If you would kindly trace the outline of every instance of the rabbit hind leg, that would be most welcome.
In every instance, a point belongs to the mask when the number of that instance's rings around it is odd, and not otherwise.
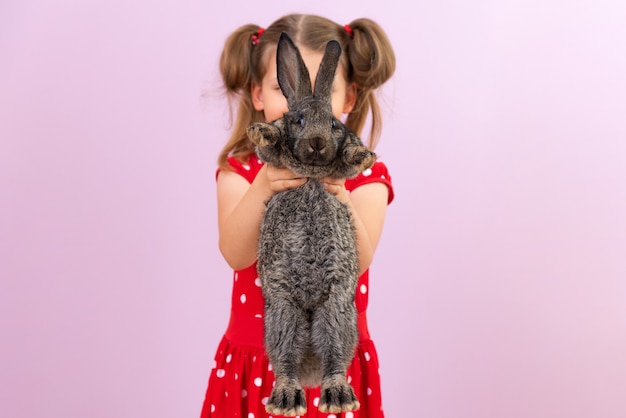
[[[353,304],[340,312],[330,306],[320,309],[313,323],[314,344],[322,360],[323,374],[320,393],[319,411],[326,413],[336,413],[357,410],[360,406],[352,387],[346,378],[346,371],[354,356],[358,333],[356,329],[356,311]],[[338,317],[342,319],[338,323]]]
[[[269,414],[274,415],[294,416],[303,415],[306,411],[306,404],[305,393],[297,377],[297,370],[306,349],[309,330],[308,322],[302,312],[293,305],[286,303],[266,306],[265,317],[265,338],[266,350],[274,371],[276,382],[265,408]]]

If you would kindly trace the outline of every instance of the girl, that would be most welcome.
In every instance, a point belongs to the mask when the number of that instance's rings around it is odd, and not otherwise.
[[[380,132],[381,118],[374,90],[390,78],[395,70],[395,57],[388,38],[378,24],[369,19],[358,19],[344,26],[319,16],[294,14],[282,17],[265,29],[250,24],[241,27],[228,37],[220,61],[220,68],[226,90],[230,97],[239,99],[239,107],[233,133],[219,156],[217,178],[219,245],[222,255],[234,271],[234,280],[230,321],[216,354],[201,415],[202,418],[269,418],[264,408],[275,380],[263,347],[263,299],[256,268],[257,245],[265,201],[274,193],[300,186],[306,181],[287,169],[261,163],[254,153],[254,148],[246,134],[247,127],[254,122],[275,120],[288,110],[286,101],[278,85],[276,70],[276,47],[281,32],[287,32],[297,45],[309,70],[313,85],[326,43],[333,38],[341,43],[343,51],[334,82],[332,97],[332,112],[359,136],[369,114],[371,121],[369,148],[375,147]],[[307,414],[301,418],[326,417],[383,418],[378,360],[375,348],[369,334],[365,315],[368,299],[368,270],[382,231],[387,205],[394,199],[391,179],[384,164],[380,161],[354,179],[325,179],[326,188],[341,201],[347,204],[353,214],[357,235],[360,275],[355,302],[358,311],[359,343],[347,375],[360,403],[360,410],[337,415],[318,413],[319,388],[309,388],[306,393]]]

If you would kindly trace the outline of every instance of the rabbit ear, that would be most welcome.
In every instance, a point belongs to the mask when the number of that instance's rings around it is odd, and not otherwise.
[[[310,77],[309,73],[299,51],[287,33],[283,32],[280,37],[277,49],[277,74],[279,85],[283,94],[287,100],[289,109],[293,110],[298,102],[307,97],[312,96],[312,91]]]
[[[327,100],[330,104],[333,83],[340,55],[342,51],[339,42],[335,40],[328,41],[328,43],[317,74],[315,82],[315,88],[314,90],[315,96],[323,100]]]

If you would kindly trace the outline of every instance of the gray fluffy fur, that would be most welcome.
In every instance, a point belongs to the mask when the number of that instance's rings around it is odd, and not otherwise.
[[[359,403],[346,377],[347,368],[352,360],[358,339],[357,316],[354,299],[358,277],[358,261],[354,223],[349,208],[326,190],[319,180],[324,177],[351,178],[374,164],[377,156],[361,143],[359,138],[332,114],[331,95],[333,81],[341,52],[339,42],[329,41],[317,75],[314,92],[311,87],[310,76],[298,50],[286,33],[282,33],[277,50],[277,66],[279,85],[288,102],[289,111],[281,118],[271,123],[255,123],[248,128],[248,135],[256,146],[257,155],[265,162],[289,168],[309,180],[300,187],[276,193],[267,201],[259,239],[258,267],[265,303],[264,321],[265,331],[265,347],[276,378],[276,383],[266,407],[269,414],[295,416],[307,412],[303,386],[321,386],[320,411],[334,413],[359,409]]]

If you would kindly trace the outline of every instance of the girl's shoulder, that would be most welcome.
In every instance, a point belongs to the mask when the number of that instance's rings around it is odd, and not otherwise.
[[[387,167],[382,161],[376,161],[372,167],[362,172],[354,178],[346,180],[345,186],[348,191],[351,191],[362,185],[373,183],[382,183],[386,185],[389,191],[388,196],[388,204],[391,203],[394,198],[394,191],[392,183],[392,180]]]
[[[253,182],[256,176],[264,164],[255,154],[251,154],[244,163],[238,159],[234,157],[229,157],[227,161],[231,169],[246,179],[249,183]],[[220,170],[219,167],[216,173],[216,178],[220,171]]]

